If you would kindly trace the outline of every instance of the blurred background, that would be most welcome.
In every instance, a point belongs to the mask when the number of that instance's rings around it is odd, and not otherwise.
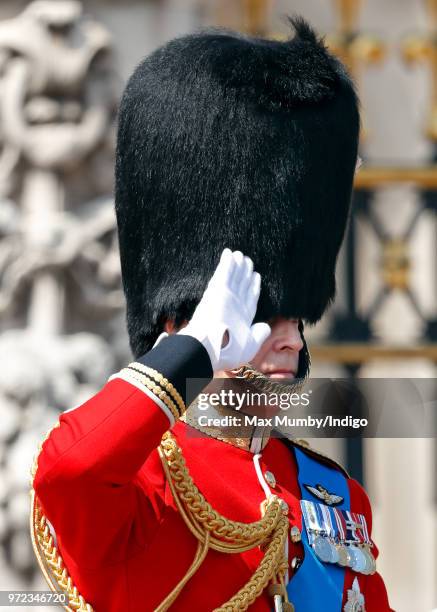
[[[355,78],[364,110],[361,155],[365,163],[357,174],[350,227],[338,266],[338,299],[321,323],[307,332],[313,363],[312,376],[436,378],[437,354],[437,1],[417,0],[149,0],[40,0],[33,2],[1,0],[0,11],[0,589],[46,588],[32,553],[28,529],[30,464],[44,433],[56,422],[59,412],[79,404],[100,389],[108,376],[130,360],[125,324],[112,197],[116,107],[125,81],[142,57],[168,39],[205,25],[218,25],[271,37],[287,37],[286,14],[303,14],[326,38],[327,45],[347,63]],[[386,582],[392,607],[399,612],[426,612],[437,608],[437,447],[435,439],[314,440],[314,445],[341,461],[367,488],[374,510],[373,536],[380,550],[379,569]]]

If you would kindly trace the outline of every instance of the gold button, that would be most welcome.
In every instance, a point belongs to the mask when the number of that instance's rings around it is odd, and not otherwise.
[[[274,489],[276,486],[276,481],[275,477],[273,473],[269,471],[266,471],[264,475],[264,477],[269,486],[273,487]]]
[[[301,533],[299,529],[296,525],[295,525],[291,527],[290,532],[290,537],[292,542],[295,543],[300,542],[301,540]]]
[[[289,507],[286,501],[282,499],[280,501],[280,505],[283,513],[286,514],[288,514],[289,510]]]

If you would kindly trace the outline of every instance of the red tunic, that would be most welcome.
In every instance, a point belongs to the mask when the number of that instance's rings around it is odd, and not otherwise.
[[[197,542],[178,513],[156,449],[164,432],[169,429],[169,420],[159,405],[140,389],[121,379],[114,378],[102,390],[80,407],[61,415],[59,428],[53,430],[40,455],[34,485],[37,496],[56,533],[59,548],[72,578],[79,591],[97,612],[133,612],[154,610],[185,574],[194,559]],[[214,508],[228,518],[244,522],[260,520],[259,507],[265,496],[256,475],[251,453],[218,440],[186,436],[193,429],[180,421],[173,428],[195,483]],[[171,609],[181,611],[209,612],[227,601],[250,579],[262,556],[259,548],[242,554],[226,554],[210,550],[201,567],[184,588]],[[272,438],[262,453],[261,468],[274,474],[277,485],[272,491],[288,503],[290,525],[301,527],[300,495],[294,453],[278,439]],[[343,600],[356,575],[368,612],[388,612],[390,608],[384,584],[379,574],[365,576],[346,569]],[[348,479],[352,511],[364,514],[370,531],[372,524],[371,508],[365,491],[354,479]],[[266,612],[272,610],[272,599],[264,592],[249,609]],[[289,559],[303,556],[302,545],[289,542]]]

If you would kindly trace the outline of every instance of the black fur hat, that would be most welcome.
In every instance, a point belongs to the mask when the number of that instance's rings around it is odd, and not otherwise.
[[[127,85],[120,107],[116,167],[116,208],[124,289],[127,301],[127,319],[132,351],[136,357],[151,348],[167,317],[179,323],[190,318],[218,262],[224,246],[250,256],[262,278],[262,289],[256,320],[267,320],[277,315],[300,318],[312,324],[318,321],[335,295],[335,264],[347,221],[356,159],[359,130],[358,100],[352,84],[342,64],[330,54],[305,21],[293,19],[294,37],[283,43],[215,29],[172,40],[145,59],[134,72]]]

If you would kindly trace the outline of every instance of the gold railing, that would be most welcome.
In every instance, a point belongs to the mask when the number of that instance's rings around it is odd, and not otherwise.
[[[347,343],[325,344],[310,344],[310,351],[312,360],[334,362],[344,364],[361,364],[376,359],[389,359],[400,360],[417,359],[422,358],[437,363],[437,343],[432,343],[409,346],[380,344],[373,343]]]
[[[356,175],[355,184],[355,189],[374,189],[388,184],[411,183],[422,189],[437,189],[437,165],[405,167],[399,166],[363,166]]]

